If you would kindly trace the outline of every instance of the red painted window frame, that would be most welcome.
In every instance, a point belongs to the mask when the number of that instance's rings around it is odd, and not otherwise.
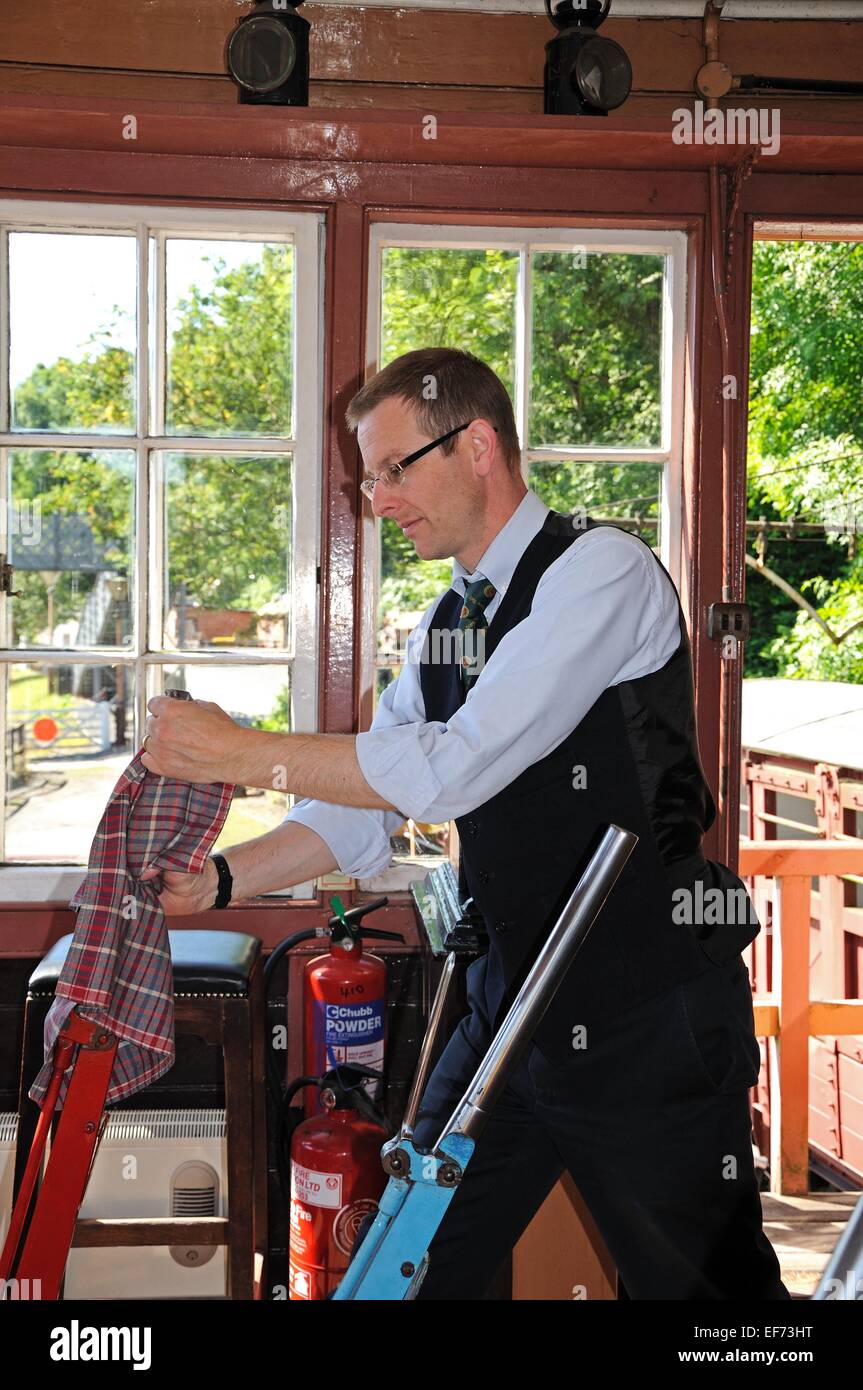
[[[422,112],[406,110],[276,111],[134,100],[137,141],[122,138],[129,105],[117,100],[20,98],[0,100],[0,197],[321,211],[326,223],[319,725],[321,732],[351,733],[367,725],[372,672],[359,669],[362,553],[360,463],[355,439],[344,429],[343,410],[364,376],[368,233],[372,220],[539,224],[576,221],[611,226],[652,225],[683,230],[689,235],[684,473],[681,593],[690,619],[702,759],[714,789],[724,772],[718,738],[720,658],[704,630],[705,607],[721,592],[721,369],[708,254],[708,164],[722,162],[723,205],[734,207],[733,236],[725,239],[732,370],[746,384],[751,248],[755,221],[780,218],[802,224],[863,222],[863,122],[838,127],[819,122],[784,124],[781,155],[761,162],[735,187],[732,170],[744,151],[672,145],[668,124],[648,119],[591,120],[449,112],[441,117],[436,141],[423,138]],[[270,946],[298,924],[322,925],[328,911],[321,894],[305,904],[270,900],[184,920],[184,924],[253,931]],[[0,904],[0,955],[37,955],[74,923],[64,904]],[[742,388],[732,442],[735,575],[742,585],[745,506],[745,392]],[[728,808],[706,838],[706,853],[732,863],[736,839],[738,775],[728,775]],[[413,936],[413,914],[407,894],[392,894],[387,925]]]

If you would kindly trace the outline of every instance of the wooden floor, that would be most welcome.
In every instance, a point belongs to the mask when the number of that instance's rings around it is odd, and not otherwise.
[[[761,1195],[764,1229],[774,1248],[780,1261],[784,1283],[794,1297],[809,1298],[814,1292],[829,1257],[863,1192],[817,1192],[802,1196],[777,1196],[763,1191]]]

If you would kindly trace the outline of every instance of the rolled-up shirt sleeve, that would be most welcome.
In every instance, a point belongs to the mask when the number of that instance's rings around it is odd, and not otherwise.
[[[417,706],[418,664],[411,662],[398,682],[411,670],[401,695],[413,708],[414,717],[398,718],[357,736],[356,753],[363,775],[374,790],[415,820],[437,823],[468,813],[504,788],[529,766],[548,754],[570,733],[608,686],[659,669],[680,643],[677,593],[642,541],[609,526],[585,535],[548,567],[538,584],[530,613],[501,639],[461,706],[447,722],[425,721],[422,701]],[[415,628],[411,641],[420,641],[423,632]],[[392,705],[401,704],[396,690]]]
[[[347,806],[304,798],[297,801],[284,818],[283,823],[290,821],[305,825],[316,832],[329,847],[342,873],[360,879],[373,877],[388,867],[392,859],[390,838],[403,824],[405,817],[391,812]]]

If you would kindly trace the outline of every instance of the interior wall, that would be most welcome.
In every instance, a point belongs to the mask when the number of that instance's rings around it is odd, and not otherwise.
[[[311,106],[541,113],[544,45],[554,34],[539,0],[534,14],[305,4],[300,12],[310,23]],[[226,0],[117,0],[108,5],[77,6],[66,0],[4,0],[0,10],[0,86],[4,95],[47,95],[236,104],[237,90],[225,72],[224,47],[236,21],[253,6]],[[838,80],[858,78],[863,68],[863,20],[721,20],[720,57],[736,74],[755,73]],[[601,32],[623,45],[633,65],[633,91],[622,112],[665,120],[683,102],[695,100],[694,77],[704,58],[700,19],[638,19],[609,17]],[[783,119],[839,122],[859,118],[860,102],[851,96],[782,97]],[[746,96],[746,106],[773,104],[775,98]]]

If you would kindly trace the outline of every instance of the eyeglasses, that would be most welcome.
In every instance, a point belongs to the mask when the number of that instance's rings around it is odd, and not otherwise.
[[[404,470],[412,463],[416,461],[452,437],[468,427],[472,421],[468,421],[443,435],[400,461],[391,465],[372,478],[364,478],[360,485],[363,494],[371,500],[377,483],[383,482],[386,487],[398,486],[402,483]]]

